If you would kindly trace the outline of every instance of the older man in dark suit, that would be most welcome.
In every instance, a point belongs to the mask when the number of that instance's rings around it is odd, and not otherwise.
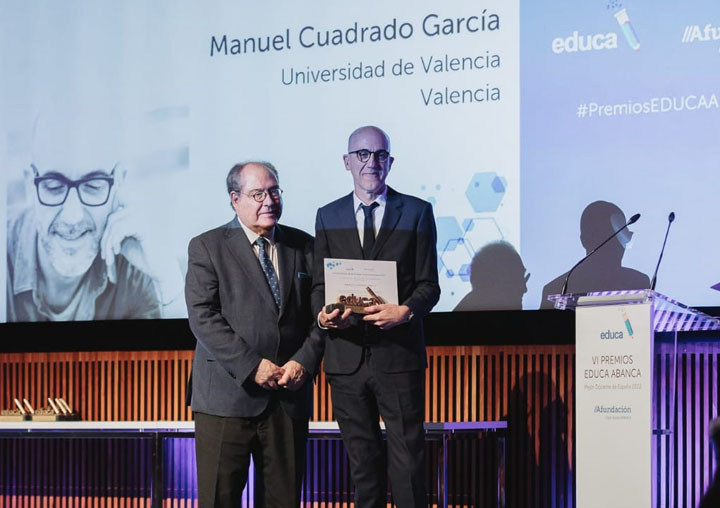
[[[394,502],[399,508],[427,506],[424,476],[424,371],[426,360],[422,319],[439,300],[436,249],[436,229],[431,205],[417,198],[399,193],[385,185],[385,181],[393,163],[388,136],[378,127],[366,126],[355,130],[350,137],[344,162],[353,179],[355,191],[319,209],[316,220],[315,264],[313,286],[314,304],[324,301],[324,258],[383,260],[396,262],[399,304],[383,304],[367,307],[363,318],[337,308],[328,314],[324,309],[317,314],[320,325],[330,330],[325,349],[324,365],[331,387],[333,410],[338,421],[349,459],[356,490],[355,507],[360,508],[385,507],[387,503],[386,471],[379,422],[381,415],[387,430],[387,462]]]
[[[250,162],[233,167],[227,177],[227,188],[236,217],[228,223],[192,239],[190,243],[186,295],[190,327],[198,340],[193,363],[191,404],[195,417],[199,507],[238,507],[247,476],[251,455],[265,486],[256,493],[256,504],[270,507],[297,507],[300,503],[300,487],[303,473],[308,420],[312,405],[312,376],[322,355],[323,337],[316,324],[310,303],[313,238],[304,232],[278,223],[283,208],[277,172],[268,162]]]

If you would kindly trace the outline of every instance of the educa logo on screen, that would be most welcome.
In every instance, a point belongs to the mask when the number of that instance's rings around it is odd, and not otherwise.
[[[553,52],[557,54],[604,50],[617,49],[618,45],[618,38],[615,32],[602,33],[585,35],[581,34],[577,30],[567,37],[558,37],[553,39],[551,47]]]
[[[600,33],[589,35],[582,35],[576,30],[569,36],[565,38],[559,37],[552,40],[552,50],[555,54],[603,50],[618,49],[618,34],[614,32]],[[640,41],[634,27],[627,10],[623,8],[619,0],[609,0],[607,8],[614,12],[613,16],[627,44],[631,49],[636,51],[640,49]]]

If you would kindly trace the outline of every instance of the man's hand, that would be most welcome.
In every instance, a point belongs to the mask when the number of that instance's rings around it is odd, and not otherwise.
[[[384,304],[380,304],[370,306],[365,308],[366,314],[363,318],[364,321],[371,323],[383,330],[387,330],[405,322],[409,321],[411,312],[410,308],[406,305]]]
[[[299,362],[290,359],[281,369],[285,371],[281,378],[277,381],[277,385],[288,389],[294,391],[300,388],[304,383],[307,377],[308,377],[307,372]]]
[[[352,312],[348,307],[341,315],[339,308],[334,309],[330,314],[326,313],[324,306],[323,308],[318,316],[318,321],[321,327],[332,329],[344,329],[349,327],[351,323],[350,316]]]
[[[115,283],[117,278],[115,263],[115,256],[121,253],[130,263],[153,279],[161,293],[162,303],[168,303],[182,293],[182,274],[178,266],[174,263],[168,263],[165,249],[158,234],[149,230],[149,223],[137,214],[134,214],[120,204],[108,217],[105,229],[100,244],[100,253],[106,264],[107,273],[111,282]]]
[[[254,382],[265,389],[272,390],[276,390],[278,387],[278,380],[282,378],[284,373],[283,369],[267,359],[262,359],[255,371],[253,377]]]

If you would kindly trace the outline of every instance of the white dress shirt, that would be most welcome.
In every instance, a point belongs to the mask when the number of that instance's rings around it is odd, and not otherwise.
[[[374,200],[379,205],[373,212],[373,216],[374,236],[376,237],[382,223],[386,207],[387,197],[387,186],[383,193]],[[364,239],[364,213],[361,207],[364,203],[360,199],[357,194],[353,193],[353,198],[355,214],[356,224],[359,236],[361,247]]]
[[[277,276],[278,282],[280,278],[280,273],[278,263],[277,247],[274,238],[274,227],[270,234],[264,237],[267,241],[267,252]],[[261,236],[256,233],[243,224],[238,217],[238,221],[242,227],[247,237],[250,242],[256,257],[259,257],[259,248],[255,242]]]

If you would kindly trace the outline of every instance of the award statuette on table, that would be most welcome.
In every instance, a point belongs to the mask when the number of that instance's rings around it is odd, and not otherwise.
[[[49,407],[35,409],[32,415],[32,421],[74,421],[80,419],[78,414],[74,412],[63,398],[57,398],[53,399],[49,397],[48,398]]]
[[[325,312],[330,313],[338,307],[343,313],[347,307],[354,313],[363,314],[366,308],[373,305],[386,303],[397,304],[398,300],[396,263],[391,261],[359,260],[324,258],[325,293]]]
[[[16,408],[4,409],[0,411],[0,422],[13,422],[29,420],[31,419],[31,415],[20,402],[17,398],[13,399]]]

